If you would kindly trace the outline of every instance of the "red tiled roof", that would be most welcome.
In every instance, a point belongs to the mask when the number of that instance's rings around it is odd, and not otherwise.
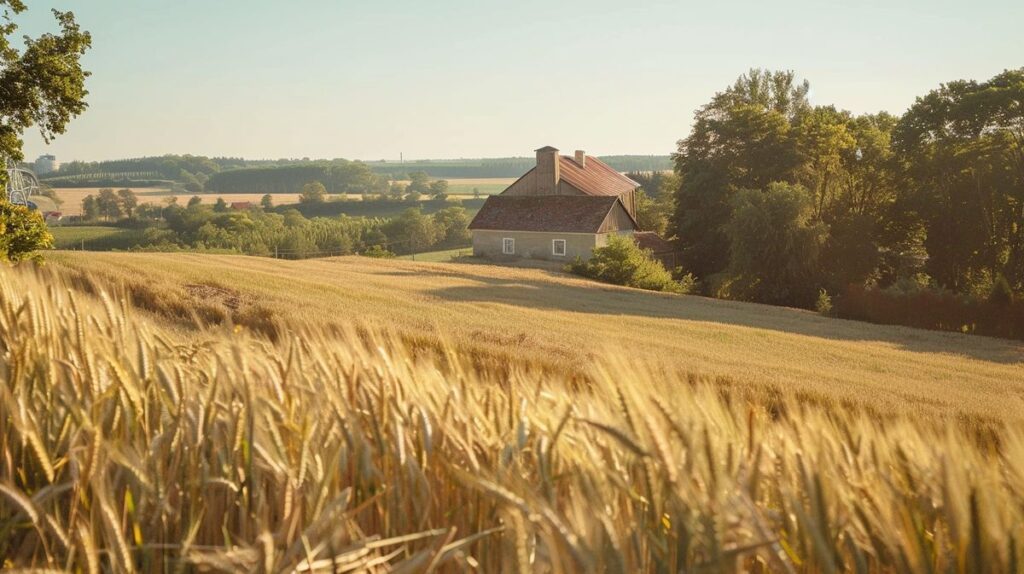
[[[649,250],[656,254],[661,253],[667,253],[675,251],[673,245],[654,232],[646,231],[648,232],[635,232],[633,235],[634,239],[640,248]]]
[[[611,196],[515,196],[495,195],[488,198],[469,226],[469,229],[488,230],[550,232],[585,233],[598,233],[605,218],[619,199]]]
[[[621,174],[606,164],[592,156],[586,156],[584,168],[571,157],[567,156],[559,156],[560,164],[560,178],[587,195],[604,196],[617,196],[636,189],[640,184]]]

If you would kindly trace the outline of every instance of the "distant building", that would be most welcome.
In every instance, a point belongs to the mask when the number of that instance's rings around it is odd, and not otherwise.
[[[59,170],[60,164],[54,155],[40,155],[35,161],[33,165],[33,169],[36,174],[39,175],[50,173]]]
[[[583,151],[576,151],[574,156],[561,156],[556,148],[548,146],[536,150],[536,165],[500,194],[488,198],[469,226],[472,232],[474,255],[496,259],[533,258],[568,262],[576,258],[589,259],[594,249],[607,245],[609,237],[614,234],[635,237],[637,231],[635,194],[639,184]],[[662,241],[652,233],[645,233],[636,238],[643,244],[663,249]]]
[[[248,210],[253,208],[257,205],[255,203],[247,201],[240,202],[232,202],[229,207],[233,210]]]

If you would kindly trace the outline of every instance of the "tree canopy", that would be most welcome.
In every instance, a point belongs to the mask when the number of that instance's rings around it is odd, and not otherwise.
[[[92,42],[89,34],[79,28],[72,13],[52,10],[61,30],[58,34],[47,33],[35,38],[24,36],[24,46],[21,50],[10,41],[18,28],[12,17],[28,9],[21,0],[0,0],[0,8],[4,11],[0,28],[0,156],[15,161],[23,160],[23,132],[35,125],[46,143],[64,132],[69,121],[85,110],[85,79],[90,74],[81,68],[80,59]],[[49,247],[53,241],[40,215],[24,208],[8,204],[6,194],[6,170],[0,170],[0,260],[15,262],[31,257],[36,250]]]
[[[52,11],[60,28],[59,34],[47,33],[35,38],[24,36],[24,47],[20,49],[10,41],[18,28],[13,17],[25,11],[28,7],[20,0],[0,0],[0,7],[4,12],[0,29],[0,154],[17,161],[22,159],[23,132],[34,125],[46,142],[63,133],[70,120],[85,111],[85,80],[90,74],[81,67],[81,57],[91,45],[90,33],[81,30],[71,12]]]
[[[903,281],[924,282],[965,295],[986,297],[1005,281],[1012,292],[1024,290],[1024,68],[1005,71],[987,81],[953,81],[923,96],[900,118],[887,113],[855,115],[830,105],[811,105],[807,98],[810,85],[790,72],[751,70],[696,111],[693,132],[679,143],[674,159],[679,182],[675,191],[675,207],[668,231],[682,245],[685,267],[703,279],[706,290],[730,284],[734,295],[766,302],[804,304],[821,288],[837,292],[850,285],[883,287]]]

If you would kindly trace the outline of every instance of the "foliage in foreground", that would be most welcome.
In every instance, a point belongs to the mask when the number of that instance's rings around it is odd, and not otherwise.
[[[38,257],[38,250],[52,247],[53,238],[41,216],[26,207],[12,204],[0,198],[0,263],[5,262],[17,263],[24,260]]]
[[[568,266],[570,272],[586,277],[610,283],[649,290],[679,293],[687,292],[692,285],[688,282],[679,282],[674,280],[670,272],[648,252],[640,248],[632,238],[627,236],[613,235],[609,238],[607,245],[594,250],[590,259],[584,261],[579,258]]]
[[[0,549],[10,565],[98,571],[173,567],[184,562],[210,570],[323,571],[384,567],[416,572],[436,566],[485,571],[727,571],[760,567],[780,571],[1015,571],[1024,533],[1024,433],[1019,426],[995,429],[986,441],[954,424],[897,417],[885,420],[821,399],[745,391],[722,380],[713,383],[685,374],[667,374],[608,352],[587,373],[561,374],[536,370],[529,362],[502,366],[478,356],[472,362],[452,348],[428,349],[400,337],[353,328],[284,333],[275,345],[239,329],[200,330],[190,336],[152,324],[110,296],[93,299],[57,282],[6,269],[0,275]]]

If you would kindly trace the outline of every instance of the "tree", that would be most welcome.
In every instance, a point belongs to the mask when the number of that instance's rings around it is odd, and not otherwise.
[[[0,156],[16,161],[24,159],[22,134],[34,124],[47,144],[64,132],[68,123],[85,110],[85,80],[89,73],[82,69],[80,59],[92,42],[89,34],[81,30],[71,12],[52,11],[60,27],[58,34],[47,33],[36,38],[24,37],[24,49],[20,50],[10,42],[18,28],[11,17],[26,11],[26,6],[22,0],[0,0],[0,9],[4,10],[3,21],[0,25],[0,84],[3,88],[0,97]],[[32,257],[34,251],[52,246],[52,240],[40,216],[26,209],[6,203],[6,171],[0,170],[0,253],[0,259],[15,262]]]
[[[222,197],[218,197],[214,206],[214,212],[223,213],[228,211],[228,206],[226,202]]]
[[[116,220],[120,218],[122,214],[121,202],[113,189],[107,188],[99,189],[98,195],[96,199],[96,203],[99,215],[109,220]]]
[[[437,243],[441,238],[442,231],[437,224],[434,219],[423,214],[421,208],[410,208],[403,211],[399,216],[392,219],[386,227],[385,234],[393,241],[402,245],[409,252],[418,252],[423,251]]]
[[[732,214],[725,231],[730,241],[729,291],[732,296],[764,303],[810,307],[814,302],[820,290],[819,255],[827,233],[827,227],[814,218],[814,199],[803,186],[775,183],[768,186],[767,190],[742,190],[734,197]]]
[[[200,205],[202,202],[202,198],[197,195],[193,195],[188,201],[186,205],[187,207],[191,207],[195,205]]]
[[[91,221],[96,220],[99,216],[99,210],[96,199],[93,195],[90,194],[85,197],[82,202],[82,218],[87,221]]]
[[[636,193],[636,219],[640,230],[647,231],[652,231],[660,235],[664,235],[668,226],[668,222],[672,209],[671,204],[663,199],[651,199],[645,191],[641,190]]]
[[[273,199],[270,194],[266,194],[261,198],[260,203],[261,207],[265,210],[269,210],[273,208]]]
[[[903,213],[922,222],[926,232],[927,272],[941,285],[959,292],[985,292],[997,275],[1002,274],[1017,292],[1024,288],[1024,182],[1024,68],[1006,71],[985,82],[965,81],[950,82],[922,97],[901,117],[893,133],[893,147],[901,168],[897,204]]]
[[[440,231],[441,240],[449,245],[458,245],[463,244],[469,240],[470,236],[468,226],[470,219],[465,209],[460,206],[454,206],[440,210],[433,215],[434,220]]]
[[[185,190],[195,193],[203,190],[203,185],[195,175],[185,169],[181,169],[178,174],[178,178],[177,179],[178,183],[182,184]]]
[[[325,200],[327,193],[326,189],[323,184],[318,181],[314,181],[304,185],[299,198],[299,202],[305,204],[310,204],[321,203]]]
[[[741,105],[753,105],[761,109],[778,113],[791,122],[811,108],[807,97],[810,90],[809,81],[798,82],[794,71],[772,71],[764,69],[751,69],[748,73],[741,75],[731,87],[716,96],[717,103],[726,107]]]
[[[880,263],[880,250],[876,240],[877,232],[875,219],[867,214],[852,213],[837,219],[830,225],[829,234],[822,248],[821,265],[828,291],[837,294],[851,285],[863,286],[875,277]]]
[[[718,94],[711,103],[699,110],[690,136],[679,142],[679,149],[675,157],[676,171],[682,180],[676,193],[675,232],[682,245],[689,270],[703,277],[722,271],[729,265],[729,240],[723,230],[731,215],[733,197],[739,189],[761,189],[776,181],[795,182],[799,159],[791,132],[790,120],[784,114],[759,104],[737,102],[735,97]]]
[[[132,217],[138,204],[137,198],[134,192],[130,189],[125,188],[118,191],[117,193],[121,209],[122,209],[128,218]]]
[[[410,193],[415,192],[421,194],[427,194],[430,190],[430,178],[428,174],[421,171],[409,173],[409,183],[406,189]]]
[[[40,256],[35,251],[52,247],[53,238],[39,213],[31,211],[23,206],[11,204],[5,201],[0,201],[0,261],[5,262],[16,263],[28,259],[36,259]]]
[[[12,45],[10,38],[18,28],[10,17],[25,12],[26,7],[22,0],[0,0],[0,6],[5,12],[4,21],[0,27],[0,86],[9,87],[0,98],[0,154],[15,160],[23,160],[21,135],[34,124],[47,144],[64,131],[70,120],[85,111],[85,80],[90,74],[82,69],[80,59],[92,43],[89,33],[81,30],[71,12],[52,11],[60,27],[59,34],[44,34],[36,38],[25,37],[23,51]]]
[[[449,182],[446,180],[440,179],[431,182],[429,186],[429,192],[433,198],[442,200],[446,198],[447,193],[449,186]]]
[[[831,207],[829,202],[839,200],[837,189],[843,167],[843,160],[856,145],[856,141],[848,128],[850,113],[837,111],[833,106],[823,106],[815,108],[801,115],[795,127],[794,134],[797,151],[801,165],[798,178],[812,193],[815,199],[815,216],[822,219],[827,208]]]

